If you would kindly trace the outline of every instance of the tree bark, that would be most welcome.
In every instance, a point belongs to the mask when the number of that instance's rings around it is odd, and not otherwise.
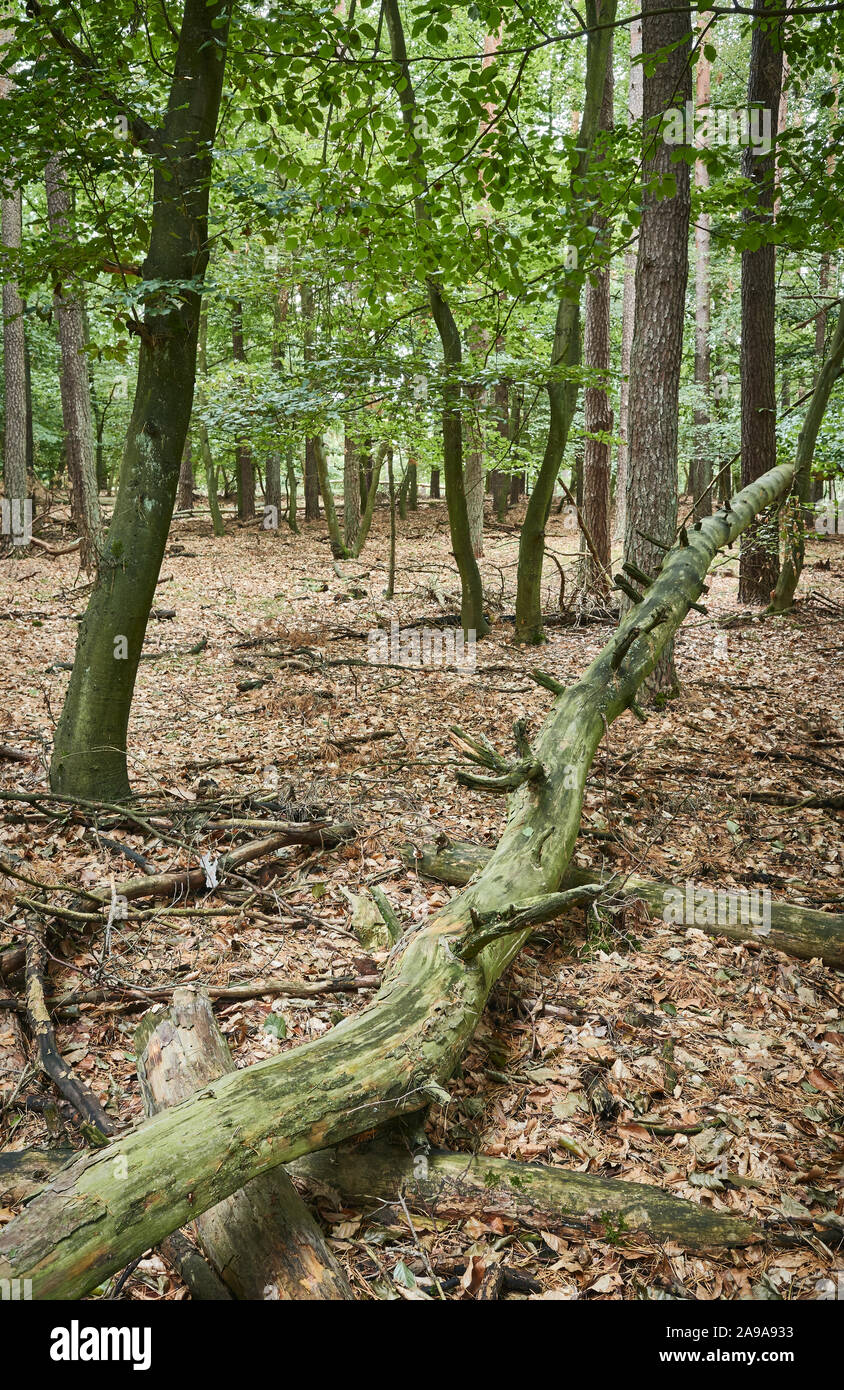
[[[83,797],[122,799],[129,795],[126,733],[139,660],[166,543],[176,494],[181,455],[192,409],[201,291],[185,288],[178,305],[149,298],[140,330],[138,378],[113,515],[97,579],[79,633],[73,671],[55,735],[50,773],[52,790]],[[175,65],[163,130],[154,140],[167,154],[155,159],[151,244],[144,266],[145,280],[202,283],[208,260],[208,211],[212,149],[222,88],[230,10],[223,0],[185,0]]]
[[[61,358],[60,381],[65,448],[71,487],[71,509],[80,539],[80,562],[85,570],[91,572],[97,568],[102,537],[90,393],[89,366],[85,348],[86,334],[83,303],[59,283],[54,286],[53,303],[57,320]],[[70,241],[71,198],[63,165],[58,156],[53,156],[45,167],[46,202],[50,230],[56,239],[66,244]]]
[[[396,944],[373,1003],[320,1038],[210,1084],[201,1093],[123,1135],[107,1147],[81,1158],[0,1233],[0,1277],[31,1277],[36,1298],[78,1297],[188,1220],[193,1219],[261,1173],[423,1106],[433,1096],[438,1097],[474,1032],[492,986],[528,939],[533,926],[514,926],[509,903],[538,921],[545,894],[553,898],[575,848],[588,770],[607,727],[635,701],[636,692],[704,586],[705,576],[717,550],[737,537],[759,511],[789,488],[794,470],[782,465],[734,498],[730,511],[705,520],[666,556],[658,578],[574,686],[559,693],[531,751],[545,775],[524,782],[511,797],[506,828],[487,866],[474,882]],[[485,922],[488,934],[497,921],[499,930],[471,960],[460,956],[465,940]]]
[[[674,149],[655,127],[662,114],[679,109],[683,114],[691,97],[690,45],[691,21],[688,3],[668,13],[660,0],[643,0],[643,52],[650,56],[668,50],[652,73],[646,70],[643,83],[643,177],[645,185],[636,269],[634,338],[631,359],[628,425],[629,447],[626,495],[624,556],[646,574],[655,574],[665,551],[646,536],[669,547],[674,541],[678,505],[677,451],[679,394],[688,263],[688,238],[690,211],[690,180],[688,163],[671,159]],[[678,688],[671,643],[667,643],[647,686],[654,695],[670,694]],[[653,185],[670,178],[674,181],[674,196],[660,197]]]
[[[209,1262],[237,1300],[351,1300],[352,1293],[316,1222],[281,1166],[252,1180],[218,1205],[198,1216],[193,1231]],[[152,1115],[188,1099],[220,1077],[236,1071],[229,1048],[215,1020],[207,997],[191,987],[175,990],[170,1008],[157,1007],[144,1017],[135,1034],[139,1078],[146,1114]]]
[[[621,346],[621,378],[618,419],[619,438],[616,471],[614,536],[618,540],[624,540],[627,486],[629,413],[629,382],[635,313],[635,285],[638,239],[636,235],[625,253],[624,266]],[[641,124],[643,111],[643,65],[636,60],[642,53],[642,22],[640,17],[630,23],[630,72],[628,102],[628,120],[634,129]]]
[[[741,385],[741,480],[744,487],[773,467],[776,461],[775,330],[775,285],[776,247],[767,240],[772,225],[776,180],[775,146],[769,154],[760,154],[748,143],[742,155],[742,175],[751,181],[750,205],[743,213],[745,224],[758,227],[764,243],[755,250],[743,250],[741,286],[742,323],[740,361]],[[759,106],[770,115],[779,111],[782,76],[782,19],[767,22],[764,28],[759,22],[768,10],[781,12],[780,0],[756,0],[754,7],[755,24],[752,33],[747,106]],[[777,525],[769,523],[761,528],[755,526],[742,538],[739,571],[739,601],[748,604],[769,604],[777,582],[779,569]]]
[[[604,1178],[592,1174],[478,1154],[450,1153],[435,1150],[413,1154],[398,1145],[377,1140],[364,1146],[340,1147],[308,1156],[291,1165],[295,1176],[329,1185],[353,1204],[376,1200],[394,1202],[398,1192],[428,1215],[446,1218],[451,1214],[474,1215],[487,1222],[494,1217],[524,1227],[570,1233],[573,1229],[608,1236],[617,1230],[647,1234],[657,1241],[672,1241],[691,1248],[748,1246],[765,1238],[752,1222],[725,1211],[714,1211],[650,1185]]]
[[[313,438],[312,442],[320,487],[332,551],[335,558],[347,558],[348,553],[340,529],[331,484],[328,459],[322,435],[318,435]]]
[[[29,542],[24,509],[28,499],[25,334],[22,300],[14,279],[3,282],[2,293],[5,408],[4,425],[4,491],[11,510],[8,532],[15,537],[15,544],[25,547]],[[3,246],[11,251],[20,250],[22,235],[21,193],[19,188],[6,184],[0,202],[0,228]]]
[[[345,433],[344,446],[344,521],[345,543],[348,550],[354,552],[359,533],[361,521],[360,473],[357,443],[354,436],[347,429]]]
[[[236,449],[236,475],[238,520],[247,521],[254,519],[256,514],[256,491],[255,470],[251,446],[247,440],[238,441]],[[235,363],[246,363],[246,357],[243,328],[243,307],[241,301],[234,301],[232,309],[232,355]]]
[[[583,498],[582,517],[595,549],[584,548],[580,568],[581,583],[586,593],[605,597],[609,587],[608,572],[611,564],[610,483],[611,466],[609,437],[612,433],[613,419],[607,384],[610,366],[610,273],[608,265],[587,282],[585,307],[584,366],[602,374],[602,384],[586,386],[584,393],[584,416],[585,442],[583,466]],[[600,132],[613,131],[613,83],[612,45],[610,41],[600,119]],[[593,218],[597,244],[602,248],[608,223],[602,214]]]
[[[710,409],[709,404],[711,371],[710,350],[711,295],[710,286],[710,214],[703,209],[698,209],[695,227],[695,383],[700,397],[694,413],[695,435],[695,455],[692,461],[690,487],[694,502],[694,518],[711,515],[712,510],[712,472],[709,438]],[[711,83],[711,67],[702,37],[696,72],[696,113],[707,111],[710,103]],[[699,194],[705,194],[710,184],[708,165],[701,159],[695,161],[695,185]],[[698,28],[705,34],[712,17],[707,11],[699,16]]]
[[[189,432],[187,432],[182,454],[179,477],[177,499],[177,506],[180,511],[191,511],[193,507],[194,479],[192,445]]]
[[[198,336],[197,356],[198,378],[196,391],[197,397],[197,427],[213,532],[217,538],[225,534],[225,528],[219,505],[217,482],[217,472],[211,450],[208,432],[202,413],[206,403],[205,392],[207,373],[207,343],[208,313],[207,306],[203,305],[201,309]]]

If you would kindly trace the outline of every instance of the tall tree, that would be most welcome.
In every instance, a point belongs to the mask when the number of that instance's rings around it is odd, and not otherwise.
[[[4,364],[4,491],[12,512],[11,525],[21,543],[25,541],[24,508],[27,497],[27,404],[25,330],[22,301],[15,278],[8,273],[3,276],[2,297]],[[13,169],[0,170],[0,242],[4,251],[14,254],[20,251],[22,240],[22,206],[20,185]],[[5,100],[11,88],[11,80],[0,73],[0,100]],[[0,55],[6,50],[13,36],[12,30],[2,30],[0,34]]]
[[[664,137],[678,127],[672,116],[679,110],[682,118],[691,99],[691,17],[688,3],[667,11],[660,0],[643,0],[643,51],[651,65],[645,68],[643,88],[643,165],[644,197],[636,268],[634,341],[632,346],[629,404],[629,443],[624,552],[626,560],[651,577],[656,575],[675,534],[678,503],[678,413],[688,261],[690,206],[690,171],[682,151]],[[647,685],[653,695],[677,688],[672,642],[667,643]]]
[[[757,246],[743,251],[741,289],[742,325],[740,360],[741,382],[741,480],[744,487],[776,464],[775,245],[770,238],[776,182],[775,144],[766,153],[749,142],[742,154],[742,173],[750,184],[751,193],[743,217],[748,228],[758,229]],[[748,88],[748,107],[760,107],[772,124],[779,111],[783,64],[781,0],[757,0],[754,9]],[[741,539],[739,598],[744,603],[768,603],[776,586],[779,570],[777,526],[769,520],[755,525]]]
[[[608,573],[611,562],[610,485],[611,466],[609,437],[612,431],[613,417],[607,385],[610,362],[610,272],[608,266],[591,277],[587,285],[585,302],[584,365],[602,374],[601,383],[587,385],[584,392],[584,416],[585,444],[583,462],[583,498],[582,517],[592,544],[582,552],[581,575],[584,589],[589,593],[606,594],[608,587]],[[613,98],[614,92],[612,47],[610,43],[600,118],[601,132],[611,132],[613,128]],[[608,221],[602,213],[592,219],[599,248],[605,234]]]
[[[202,285],[208,262],[208,212],[213,150],[226,59],[230,10],[225,0],[185,0],[166,110],[161,127],[155,131],[136,118],[133,126],[153,160],[153,201],[149,248],[143,278],[156,286],[146,294],[140,337],[137,384],[121,467],[118,491],[97,579],[80,627],[73,670],[55,736],[50,774],[52,789],[77,796],[121,799],[129,794],[126,735],[138,665],[173,511],[183,446],[192,410]],[[79,51],[75,60],[89,70],[90,56]],[[161,283],[177,287],[175,294],[160,295]]]
[[[618,432],[619,438],[616,469],[616,499],[614,532],[617,539],[624,539],[628,456],[629,379],[635,314],[635,284],[638,240],[636,236],[625,251],[624,266],[621,346],[621,377],[618,420]],[[637,17],[630,24],[630,56],[631,62],[628,101],[628,118],[632,128],[637,128],[642,121],[643,67],[640,59],[642,51],[642,19]]]
[[[86,330],[84,304],[62,280],[57,280],[53,292],[53,303],[57,321],[61,358],[60,384],[65,446],[71,493],[71,509],[80,539],[80,557],[83,568],[90,570],[97,568],[102,540],[88,360],[86,352]],[[54,155],[45,166],[46,203],[50,230],[59,243],[67,244],[71,236],[71,196],[62,160]]]
[[[305,521],[318,520],[320,513],[319,503],[320,491],[320,483],[316,440],[310,436],[305,439],[304,472]],[[314,326],[314,295],[310,285],[303,283],[300,287],[300,297],[303,332],[303,357],[306,364],[313,356]]]
[[[695,350],[694,373],[698,395],[694,415],[695,432],[694,453],[690,470],[690,490],[694,499],[694,514],[696,518],[712,515],[712,471],[709,442],[711,357],[710,347],[711,298],[710,277],[710,213],[701,206],[697,212],[695,226]],[[711,67],[705,45],[702,41],[697,61],[695,103],[697,116],[707,113],[711,92]],[[705,194],[710,182],[708,164],[699,158],[695,163],[695,186],[699,194]],[[712,16],[706,11],[698,18],[702,37],[707,32]]]

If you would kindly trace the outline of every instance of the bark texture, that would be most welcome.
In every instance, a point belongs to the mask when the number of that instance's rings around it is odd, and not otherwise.
[[[775,276],[776,252],[774,244],[766,240],[772,226],[776,179],[775,147],[769,154],[760,154],[749,144],[742,154],[742,173],[751,183],[750,205],[743,214],[746,224],[758,227],[764,243],[756,249],[742,252],[741,302],[742,320],[740,363],[741,387],[741,479],[743,487],[773,467],[776,461],[775,333]],[[748,89],[748,107],[759,106],[772,120],[779,110],[782,76],[781,19],[760,23],[767,11],[781,12],[780,0],[759,0],[754,9]],[[767,604],[771,600],[779,572],[777,526],[770,521],[754,527],[742,538],[739,574],[739,600],[749,604]]]
[[[650,576],[656,573],[665,550],[647,536],[667,547],[673,543],[677,517],[678,495],[677,441],[679,392],[688,268],[688,240],[690,209],[690,177],[688,164],[672,157],[678,148],[661,137],[660,122],[666,112],[683,111],[691,96],[690,44],[691,22],[688,4],[666,13],[661,0],[643,0],[643,52],[649,56],[667,49],[652,74],[646,72],[643,83],[644,177],[645,189],[637,259],[635,292],[636,308],[629,391],[629,446],[624,545],[625,559]],[[677,686],[672,643],[667,645],[647,686],[653,694],[671,693]],[[664,197],[666,180],[674,191]]]
[[[712,511],[712,471],[709,441],[710,411],[709,407],[711,364],[710,343],[711,300],[710,283],[710,214],[699,207],[695,223],[695,358],[694,369],[698,398],[694,413],[695,433],[695,452],[690,471],[690,491],[694,499],[694,514],[696,518],[710,515]],[[696,68],[696,113],[699,117],[709,109],[711,88],[711,67],[703,39]],[[698,159],[695,163],[695,185],[699,194],[705,194],[710,182],[708,167],[705,161]],[[699,20],[699,28],[706,33],[712,16],[704,11]]]
[[[624,540],[625,527],[628,457],[629,401],[629,381],[635,314],[635,284],[638,242],[638,235],[625,252],[624,265],[621,344],[621,378],[618,419],[619,442],[617,451],[614,534],[616,539]],[[635,128],[641,125],[643,108],[643,65],[636,60],[642,53],[642,22],[640,17],[630,23],[630,52],[631,64],[628,100],[628,115],[630,124]]]

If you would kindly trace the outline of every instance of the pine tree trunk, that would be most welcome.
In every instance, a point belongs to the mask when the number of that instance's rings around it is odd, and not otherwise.
[[[775,312],[776,299],[775,282],[776,250],[772,242],[742,253],[741,305],[742,317],[740,361],[741,383],[741,479],[743,487],[773,467],[776,461]],[[773,596],[779,573],[778,533],[775,521],[751,529],[742,539],[739,572],[739,599],[744,604],[768,604]],[[781,19],[762,29],[757,22],[752,32],[747,106],[775,113],[779,110],[782,74]],[[774,147],[769,154],[756,153],[750,144],[742,153],[742,174],[752,182],[751,205],[744,213],[745,222],[758,225],[764,237],[772,224],[776,169]],[[768,10],[781,11],[779,0],[758,0],[753,10],[757,21]]]
[[[605,595],[609,588],[608,572],[611,564],[610,483],[611,466],[609,437],[612,433],[613,419],[607,384],[610,365],[610,272],[608,266],[587,282],[585,306],[584,365],[604,374],[604,385],[586,386],[584,394],[584,417],[585,441],[583,463],[583,496],[582,517],[595,549],[584,548],[580,569],[582,586],[588,594]],[[600,120],[600,131],[611,132],[613,128],[613,92],[612,41],[610,43]],[[603,246],[608,220],[599,215],[593,219],[597,245]]]
[[[667,547],[673,543],[678,509],[677,453],[679,394],[688,265],[690,182],[688,163],[671,159],[677,149],[652,128],[651,122],[669,110],[685,113],[685,103],[691,99],[690,40],[691,23],[688,3],[666,13],[661,0],[643,0],[643,52],[649,55],[669,48],[668,57],[643,77],[643,177],[645,188],[637,258],[635,293],[635,327],[631,361],[628,426],[629,446],[626,497],[624,556],[648,575],[656,575]],[[667,643],[646,688],[653,694],[671,693],[678,686],[673,660],[673,644]],[[674,196],[658,198],[649,183],[670,177],[674,180]]]
[[[621,378],[618,421],[619,440],[616,469],[614,535],[617,540],[623,540],[625,533],[629,427],[629,380],[635,316],[635,285],[638,237],[635,237],[625,253],[624,264],[621,348]],[[641,124],[643,107],[643,65],[636,60],[642,53],[642,18],[631,21],[630,27],[630,69],[628,107],[629,123],[634,129]]]
[[[695,230],[695,380],[699,397],[694,413],[695,433],[695,453],[691,470],[691,490],[694,500],[694,518],[711,515],[712,509],[712,471],[709,438],[710,409],[709,404],[711,367],[710,348],[711,295],[710,286],[710,214],[702,208],[697,214]],[[710,103],[710,63],[702,40],[696,71],[696,111],[706,111]],[[710,184],[708,165],[700,159],[695,162],[695,186],[699,193],[705,193]],[[705,32],[712,17],[707,11],[699,17],[699,28]]]

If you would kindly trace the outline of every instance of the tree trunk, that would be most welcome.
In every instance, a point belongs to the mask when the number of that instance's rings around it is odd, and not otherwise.
[[[28,546],[29,535],[26,508],[32,502],[28,499],[25,334],[22,302],[15,280],[8,280],[3,283],[2,293],[5,407],[4,424],[4,489],[10,517],[3,516],[3,531],[13,536],[16,545]],[[22,236],[21,203],[20,189],[7,185],[3,192],[0,213],[3,246],[13,251],[20,249]]]
[[[177,506],[180,511],[191,511],[193,507],[194,478],[191,436],[187,432],[182,453],[178,485]]]
[[[576,404],[577,388],[576,382],[552,378],[548,382],[550,423],[543,459],[530,497],[521,531],[517,580],[515,641],[536,644],[544,641],[541,601],[545,530]],[[580,195],[577,188],[588,167],[592,146],[599,128],[616,0],[587,0],[586,15],[589,26],[584,104],[577,147],[579,154],[572,174],[570,195],[575,243],[580,244],[593,214],[592,204]],[[573,367],[580,359],[580,277],[568,276],[558,306],[550,368]]]
[[[643,51],[649,55],[669,50],[652,73],[646,69],[643,86],[643,176],[645,188],[637,258],[635,293],[635,328],[631,359],[628,426],[629,442],[624,557],[648,575],[657,573],[665,548],[673,544],[678,508],[677,452],[679,393],[688,266],[688,240],[690,209],[690,180],[688,163],[671,159],[675,148],[664,140],[652,124],[669,109],[684,112],[691,96],[690,43],[691,23],[688,3],[668,13],[660,0],[645,0],[643,7]],[[652,694],[664,695],[677,689],[672,643],[667,643],[647,687]],[[669,178],[674,179],[674,196],[658,198],[652,183]]]
[[[834,386],[844,366],[844,303],[840,307],[829,354],[817,377],[813,394],[808,404],[796,451],[794,485],[785,520],[786,550],[770,609],[771,613],[785,613],[792,605],[804,563],[806,517],[811,514],[811,504],[813,500],[812,465],[818,433]]]
[[[388,446],[386,455],[387,459],[389,504],[390,514],[390,536],[387,587],[385,593],[386,599],[393,600],[395,591],[396,555],[396,497],[393,467],[393,448]]]
[[[776,459],[775,332],[775,282],[776,248],[771,241],[754,250],[743,251],[741,287],[742,323],[740,359],[741,385],[741,480],[744,487],[775,465]],[[759,22],[768,10],[781,12],[780,0],[758,0],[754,7],[756,22],[752,32],[747,106],[778,113],[782,78],[782,19],[767,21],[764,29]],[[739,572],[739,601],[748,604],[768,604],[772,598],[779,572],[777,527],[775,522],[751,529],[742,539]],[[751,204],[743,214],[745,222],[758,226],[763,239],[770,235],[776,176],[775,148],[768,154],[759,153],[749,144],[742,153],[742,175],[751,181]]]
[[[484,469],[483,436],[479,414],[484,395],[483,389],[470,385],[466,390],[468,405],[468,416],[466,426],[467,447],[464,474],[464,481],[468,519],[473,555],[477,558],[483,557],[484,491]]]
[[[316,435],[312,442],[320,487],[332,551],[335,558],[347,558],[347,550],[341,534],[331,484],[328,459],[322,435]]]
[[[602,374],[602,385],[586,386],[584,394],[584,416],[585,442],[583,464],[583,497],[582,518],[595,548],[584,548],[580,569],[582,587],[589,594],[605,596],[609,588],[608,574],[611,563],[610,483],[611,465],[610,455],[613,418],[607,384],[610,366],[610,273],[608,265],[587,282],[585,307],[584,365]],[[600,132],[613,131],[613,92],[612,40],[610,42],[600,119]],[[608,222],[603,215],[593,217],[597,246],[603,251]]]
[[[360,472],[357,443],[354,436],[346,429],[344,443],[344,526],[346,547],[350,552],[354,552],[359,533],[361,520]]]
[[[399,1145],[377,1140],[364,1146],[343,1146],[309,1156],[292,1165],[295,1175],[333,1188],[353,1205],[374,1200],[395,1202],[397,1192],[429,1216],[449,1218],[457,1208],[462,1216],[474,1215],[488,1223],[494,1215],[522,1227],[571,1233],[572,1229],[604,1235],[615,1229],[646,1234],[658,1242],[675,1242],[691,1248],[743,1246],[764,1240],[764,1231],[745,1219],[724,1211],[714,1211],[650,1185],[607,1178],[568,1169],[487,1156],[435,1151],[412,1153]]]
[[[710,410],[709,405],[711,368],[710,359],[710,330],[711,308],[710,275],[710,214],[701,208],[697,215],[695,229],[695,377],[699,399],[694,412],[695,436],[695,454],[691,470],[691,490],[694,500],[694,518],[711,515],[712,509],[712,474],[709,437]],[[702,37],[696,72],[696,112],[708,110],[710,102],[710,62],[705,53],[705,43]],[[695,187],[704,195],[710,184],[708,166],[704,161],[698,159],[695,163]],[[707,11],[699,16],[698,27],[705,34],[712,17]]]
[[[633,874],[614,874],[568,866],[560,885],[563,890],[600,882],[610,898],[642,899],[664,921],[667,908],[671,919],[669,924],[682,931],[689,927],[739,942],[756,942],[799,959],[821,958],[830,968],[841,969],[844,965],[844,914],[834,914],[790,904],[771,902],[769,929],[751,920],[730,920],[741,916],[741,903],[719,900],[719,892],[740,893],[737,889],[722,890],[696,887],[690,896],[687,887],[647,880]],[[460,888],[484,868],[493,851],[468,842],[402,847],[403,862],[424,875]]]
[[[782,465],[734,498],[730,511],[707,519],[665,557],[660,575],[581,678],[558,696],[530,752],[542,775],[529,777],[511,796],[504,835],[479,878],[396,944],[373,1004],[315,1040],[212,1083],[195,1096],[71,1164],[59,1182],[36,1198],[0,1234],[0,1277],[32,1278],[35,1298],[79,1297],[132,1259],[263,1172],[443,1098],[443,1088],[473,1034],[492,986],[529,938],[533,925],[560,913],[571,900],[555,892],[568,865],[578,831],[588,771],[606,729],[629,705],[704,585],[705,576],[719,548],[735,539],[759,510],[778,498],[791,482],[794,470]],[[578,899],[595,890],[577,889]]]
[[[211,450],[208,432],[202,413],[206,403],[205,396],[205,386],[207,375],[207,337],[208,315],[207,306],[203,305],[201,310],[198,337],[197,356],[198,377],[197,386],[197,430],[199,437],[201,456],[214,536],[221,537],[225,532],[224,524],[218,501],[217,472]]]
[[[429,495],[431,499],[439,500],[441,496],[440,485],[440,468],[432,468],[430,475],[430,484]]]
[[[410,511],[418,511],[418,473],[417,462],[415,458],[409,456],[407,465],[408,481],[408,504]]]
[[[281,459],[280,452],[274,449],[268,454],[266,464],[265,505],[267,509],[271,509],[267,515],[274,529],[277,525],[282,509],[281,482]]]
[[[72,514],[81,543],[80,560],[83,568],[90,572],[97,569],[102,538],[90,392],[89,367],[85,346],[86,334],[83,304],[60,284],[55,284],[53,294],[61,356],[60,382],[65,448],[70,481]],[[70,242],[71,199],[63,166],[58,156],[53,156],[45,167],[46,202],[50,231],[55,238],[65,244]]]
[[[286,469],[287,505],[287,519],[290,530],[298,535],[297,502],[298,479],[292,444],[289,444],[287,451]]]
[[[483,636],[490,630],[484,614],[482,582],[474,551],[464,483],[462,423],[460,409],[460,386],[456,375],[462,361],[462,347],[459,331],[441,284],[433,276],[427,275],[426,285],[431,312],[441,341],[446,372],[443,387],[443,467],[452,549],[461,579],[461,620],[464,631]],[[423,191],[428,184],[422,149],[416,133],[417,108],[398,0],[384,0],[384,12],[390,39],[391,55],[402,76],[397,88],[403,123],[412,143],[408,160],[414,191],[414,214],[417,227],[427,240],[430,234],[430,211]]]
[[[624,265],[621,347],[621,378],[618,421],[619,444],[617,449],[614,537],[622,542],[625,534],[629,425],[629,382],[635,315],[635,286],[638,240],[635,236],[625,253]],[[641,124],[643,111],[643,65],[636,60],[642,53],[642,22],[640,17],[630,23],[630,71],[628,105],[629,124],[634,129]]]
[[[256,489],[255,470],[251,446],[247,440],[238,442],[235,455],[238,517],[242,522],[254,519],[256,514]],[[246,356],[243,329],[243,307],[241,301],[235,301],[233,305],[232,320],[232,340],[233,360],[237,363],[246,363]]]
[[[383,462],[387,454],[388,442],[384,441],[378,448],[373,464],[368,484],[366,505],[362,517],[356,545],[351,551],[350,558],[356,558],[360,555],[367,540],[373,517]]]
[[[352,1294],[316,1223],[282,1166],[253,1180],[225,1200],[198,1216],[194,1229],[202,1251],[237,1300],[351,1300]],[[148,1117],[190,1098],[222,1076],[236,1071],[229,1048],[214,1018],[208,997],[191,987],[175,990],[171,1007],[158,1006],[145,1016],[135,1033],[139,1081]]]
[[[230,10],[222,0],[185,0],[178,49],[163,131],[157,137],[168,159],[155,161],[152,231],[144,272],[148,280],[188,282],[178,306],[148,299],[141,327],[137,384],[113,515],[97,578],[79,634],[73,671],[55,735],[50,775],[53,791],[98,799],[122,799],[129,794],[126,735],[137,669],[172,516],[182,451],[192,409],[201,293],[192,285],[202,283],[208,260],[207,224],[212,150],[222,87]]]

